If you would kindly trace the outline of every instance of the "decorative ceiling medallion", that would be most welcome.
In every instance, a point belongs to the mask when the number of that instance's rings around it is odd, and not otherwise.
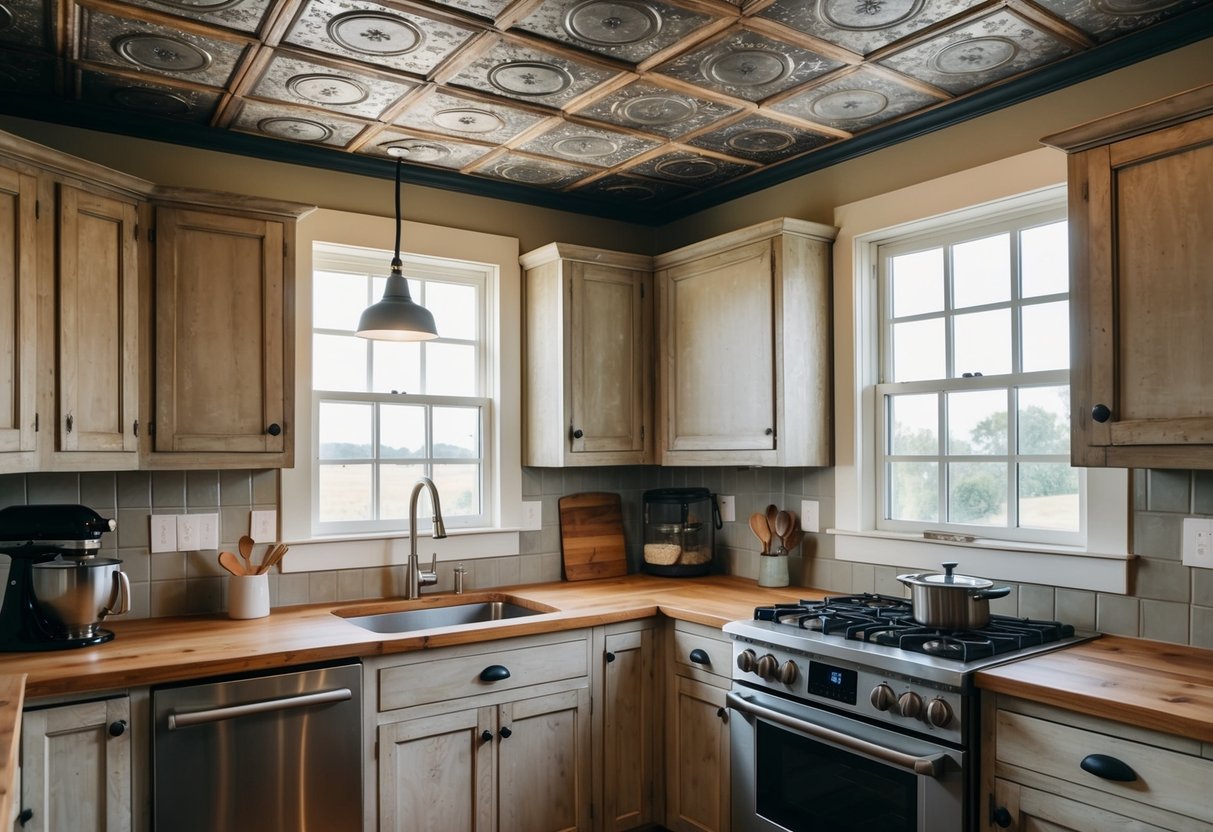
[[[211,64],[212,58],[210,54],[192,44],[167,36],[157,35],[130,34],[118,38],[111,44],[116,53],[135,64],[154,70],[174,72],[192,72],[204,70]]]
[[[662,21],[656,10],[650,6],[637,0],[585,0],[571,8],[564,17],[563,26],[566,32],[573,37],[586,43],[601,46],[616,46],[636,43],[655,37],[661,29]]]
[[[7,7],[0,3],[0,31],[9,28],[13,22],[13,14]]]
[[[221,11],[241,5],[246,0],[151,0],[157,5],[193,12],[214,12]]]
[[[1098,10],[1108,14],[1119,16],[1137,16],[1151,14],[1179,5],[1184,0],[1096,0],[1091,4]]]
[[[323,74],[301,74],[290,78],[286,84],[287,89],[298,97],[318,104],[347,105],[355,104],[368,99],[369,91],[360,83],[340,76]]]
[[[336,15],[329,21],[326,28],[330,38],[340,46],[361,54],[380,56],[404,55],[415,50],[425,41],[425,34],[413,23],[397,15],[375,11],[351,11]]]
[[[563,68],[552,64],[536,61],[514,61],[498,65],[489,71],[488,78],[490,84],[503,92],[519,95],[532,96],[543,96],[557,94],[568,88],[573,82],[572,75]]]
[[[756,49],[733,50],[710,56],[703,61],[700,70],[706,79],[722,84],[746,87],[759,86],[776,82],[786,78],[794,68],[792,59],[788,56],[779,53]]]
[[[619,197],[630,199],[643,200],[651,199],[657,195],[654,189],[646,185],[630,183],[611,185],[603,188],[603,192]]]
[[[445,109],[434,114],[431,120],[435,125],[448,130],[470,133],[488,133],[502,128],[505,123],[503,119],[489,111],[472,108]]]
[[[176,116],[188,114],[193,108],[189,101],[180,95],[159,90],[131,86],[117,89],[110,94],[110,98],[119,105],[128,109],[161,115]]]
[[[711,176],[719,171],[719,165],[716,161],[706,158],[679,158],[661,161],[655,166],[654,170],[665,175],[684,180],[693,180]]]
[[[916,15],[923,7],[925,0],[819,0],[818,7],[821,17],[830,24],[840,29],[851,31],[877,30],[896,25]]]
[[[497,170],[498,174],[504,178],[521,183],[538,185],[551,183],[560,179],[562,175],[559,171],[537,165],[515,163],[503,166]]]
[[[553,151],[565,156],[587,159],[608,156],[618,151],[620,147],[619,142],[596,136],[575,136],[557,140],[552,146]]]
[[[783,150],[795,144],[796,140],[795,135],[788,131],[768,128],[746,130],[726,140],[726,145],[738,151],[748,153],[769,153]]]
[[[417,139],[410,139],[401,141],[390,142],[380,145],[389,156],[400,157],[412,162],[429,163],[435,163],[449,156],[451,152],[449,148],[436,142]]]
[[[823,119],[834,120],[866,118],[881,112],[889,106],[888,98],[882,93],[870,90],[858,89],[849,89],[830,93],[814,100],[810,108],[813,114]]]
[[[623,118],[636,124],[653,126],[674,124],[690,118],[696,114],[698,106],[694,100],[671,94],[669,95],[646,95],[618,102],[616,109],[617,114]]]
[[[931,68],[942,73],[959,74],[984,72],[1007,63],[1013,59],[1018,51],[1018,46],[1010,40],[1002,37],[977,37],[954,43],[945,47],[930,58],[928,63]]]
[[[257,121],[257,129],[268,135],[299,141],[310,142],[321,142],[332,136],[333,132],[328,126],[312,120],[292,117],[271,117]]]

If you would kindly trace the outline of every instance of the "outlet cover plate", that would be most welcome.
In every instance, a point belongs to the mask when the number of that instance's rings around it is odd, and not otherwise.
[[[277,512],[273,510],[252,510],[250,514],[250,529],[249,534],[255,542],[268,543],[277,540]]]
[[[521,530],[526,531],[538,531],[542,529],[542,501],[522,501],[522,517]]]
[[[722,495],[718,495],[717,500],[722,522],[733,522],[736,520],[735,509],[735,497],[731,495],[726,496]]]
[[[812,533],[819,533],[820,529],[820,525],[819,502],[815,500],[801,500],[801,527],[802,531]]]
[[[1182,563],[1190,567],[1213,568],[1213,518],[1185,517],[1183,521],[1183,528]]]
[[[150,518],[150,553],[165,553],[178,551],[177,544],[177,515],[158,515],[152,514]]]

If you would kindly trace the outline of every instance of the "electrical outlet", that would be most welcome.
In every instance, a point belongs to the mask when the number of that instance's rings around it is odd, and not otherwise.
[[[219,518],[217,513],[193,515],[199,520],[199,550],[204,551],[217,550],[219,537],[218,532]]]
[[[200,523],[197,515],[178,515],[176,519],[177,537],[177,550],[183,552],[200,551]]]
[[[150,552],[155,553],[177,552],[177,515],[152,515],[150,517]]]
[[[802,531],[813,533],[818,533],[820,529],[819,502],[815,500],[801,500],[801,527]]]
[[[717,500],[722,522],[734,522],[736,518],[735,513],[735,498],[731,495],[728,496],[718,495]]]
[[[1213,568],[1213,518],[1204,518],[1188,517],[1183,519],[1183,527],[1182,564],[1192,567]]]
[[[542,529],[542,501],[522,501],[522,521],[521,530],[526,531],[538,531]]]
[[[277,514],[275,510],[252,510],[251,514],[249,535],[256,541],[266,543],[277,540]]]

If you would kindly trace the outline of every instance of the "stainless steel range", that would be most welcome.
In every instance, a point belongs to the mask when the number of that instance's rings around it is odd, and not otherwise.
[[[723,629],[734,638],[733,690],[729,693],[733,832],[788,830],[952,832],[977,828],[979,709],[973,675],[982,668],[1093,638],[1057,622],[991,616],[985,628],[973,631],[947,631],[918,625],[909,600],[871,593],[757,608],[754,620],[730,622]]]

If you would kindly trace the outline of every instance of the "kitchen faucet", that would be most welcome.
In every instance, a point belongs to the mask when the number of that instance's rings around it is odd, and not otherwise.
[[[436,584],[438,579],[436,569],[437,557],[435,552],[429,572],[420,570],[417,552],[417,505],[419,494],[423,487],[428,489],[434,513],[432,519],[433,531],[431,536],[435,539],[446,538],[446,533],[442,517],[438,492],[434,482],[428,477],[423,476],[416,481],[412,490],[409,503],[409,532],[410,548],[406,571],[406,599],[413,600],[419,598],[421,587]]]

